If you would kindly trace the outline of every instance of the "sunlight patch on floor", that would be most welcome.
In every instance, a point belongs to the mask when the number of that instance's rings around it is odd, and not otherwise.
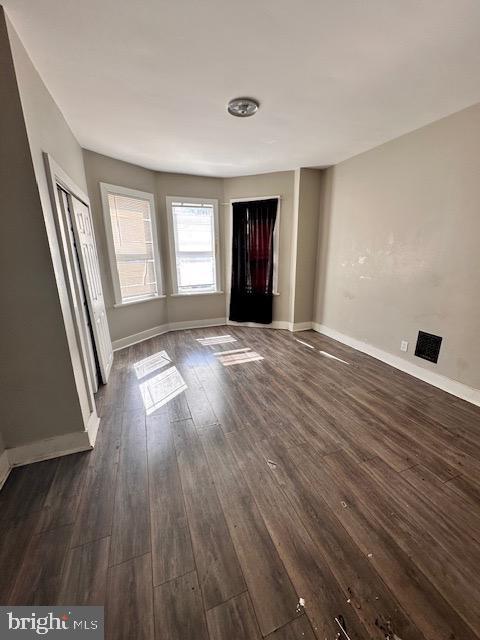
[[[147,415],[150,415],[187,389],[187,386],[181,375],[174,365],[168,369],[148,379],[140,384],[140,390]]]
[[[229,343],[238,341],[232,336],[228,334],[227,335],[207,337],[203,338],[197,338],[197,341],[203,346],[223,344]]]
[[[214,352],[213,356],[228,355],[238,353],[247,352],[251,350],[248,346],[247,348],[242,348],[233,350],[229,350],[217,352]]]
[[[214,353],[214,354],[223,366],[229,366],[262,360],[265,358],[249,348],[219,352]]]
[[[322,350],[318,350],[319,354],[327,358],[335,360],[345,364],[349,365],[350,363],[328,352]],[[314,345],[311,344],[305,341],[301,340],[297,338],[294,338],[295,341],[305,346],[314,351],[318,351],[317,350]]]
[[[171,363],[171,359],[165,350],[163,350],[137,362],[134,364],[134,368],[137,378],[140,379],[151,374],[155,371]]]
[[[330,358],[328,359],[333,359],[346,364],[349,365],[350,363],[334,355],[324,351],[319,351],[319,353],[325,357]]]
[[[308,347],[309,348],[315,350],[315,347],[312,345],[304,341],[297,338],[295,338],[296,341],[301,344]]]

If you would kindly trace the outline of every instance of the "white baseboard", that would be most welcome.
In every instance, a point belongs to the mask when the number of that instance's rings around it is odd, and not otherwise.
[[[274,321],[269,324],[264,324],[252,322],[238,322],[230,320],[226,320],[226,324],[229,325],[235,326],[252,328],[273,329],[281,329],[290,330],[291,324],[287,321]]]
[[[173,331],[180,330],[228,325],[253,328],[274,329],[280,329],[292,331],[304,331],[312,328],[312,322],[294,323],[286,321],[274,321],[269,324],[263,324],[251,322],[235,322],[223,317],[219,318],[192,321],[176,322],[159,325],[138,333],[119,339],[113,341],[113,350],[117,351],[165,333]]]
[[[120,350],[156,336],[169,332],[169,324],[165,324],[150,328],[141,332],[112,341],[113,350],[116,351]]]
[[[193,321],[188,321],[169,323],[168,327],[168,331],[172,331],[179,330],[201,328],[219,326],[226,324],[226,317],[209,319]]]
[[[313,323],[312,328],[316,331],[369,355],[432,385],[464,400],[476,405],[480,406],[480,390],[476,389],[457,381],[419,366],[400,357],[389,353],[360,340],[348,336],[321,324]]]
[[[217,318],[201,320],[169,323],[157,326],[135,334],[119,339],[113,341],[112,343],[114,352],[159,335],[172,331],[199,328],[203,328],[217,326],[226,324],[226,318]]]
[[[7,479],[11,469],[11,466],[8,459],[8,455],[7,450],[4,450],[0,456],[0,490],[4,484]]]
[[[6,454],[6,458],[8,463],[8,470],[7,475],[11,468],[67,455],[84,451],[91,450],[94,446],[100,420],[96,413],[92,413],[86,430],[73,432],[37,441],[13,448],[6,449],[2,457]]]
[[[312,329],[312,322],[304,322],[300,323],[294,323],[293,326],[290,324],[289,330],[294,332],[303,331],[309,330]]]

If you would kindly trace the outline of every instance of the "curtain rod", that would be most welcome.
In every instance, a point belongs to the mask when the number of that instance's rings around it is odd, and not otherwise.
[[[275,199],[282,201],[284,198],[280,196],[270,196],[268,197],[254,197],[250,198],[236,199],[231,200],[233,201],[220,203],[220,206],[229,206],[234,203],[237,202],[251,202],[264,200]]]

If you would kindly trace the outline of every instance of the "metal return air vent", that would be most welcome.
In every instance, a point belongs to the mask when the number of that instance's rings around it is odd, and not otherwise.
[[[442,341],[442,337],[420,331],[419,330],[415,351],[415,356],[416,356],[434,363],[437,363]]]

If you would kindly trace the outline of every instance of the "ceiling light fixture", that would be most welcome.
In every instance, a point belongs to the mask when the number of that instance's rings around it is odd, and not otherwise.
[[[239,98],[232,99],[228,104],[228,112],[232,115],[238,117],[248,117],[254,115],[257,111],[259,107],[259,103],[255,99],[244,97]]]

